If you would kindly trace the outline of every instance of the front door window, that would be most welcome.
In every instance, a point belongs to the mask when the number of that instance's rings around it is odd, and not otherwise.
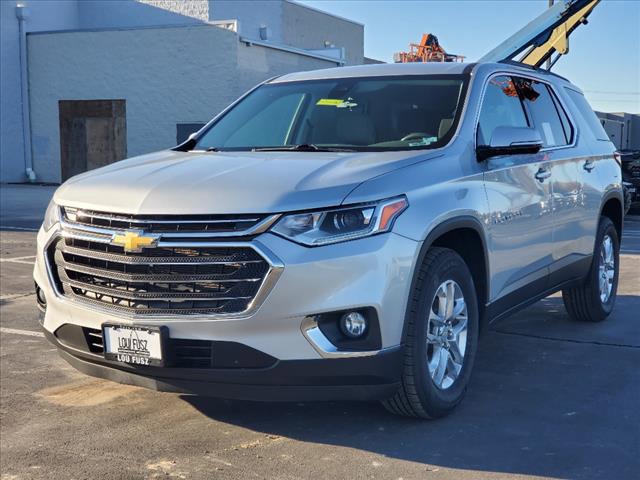
[[[522,127],[528,127],[527,118],[514,81],[511,77],[505,76],[498,76],[492,78],[487,85],[480,115],[478,129],[478,145],[489,145],[494,129],[501,126]]]

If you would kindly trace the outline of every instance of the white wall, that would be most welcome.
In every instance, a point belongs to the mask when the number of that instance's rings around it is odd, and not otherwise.
[[[0,182],[19,182],[25,180],[24,149],[22,121],[20,77],[20,50],[18,20],[15,14],[16,1],[2,0],[0,4],[0,142]],[[75,0],[50,0],[48,1],[23,1],[28,9],[29,16],[25,24],[25,31],[68,29],[78,28],[77,4]]]
[[[211,19],[240,19],[241,34],[258,39],[260,25],[267,25],[271,31],[270,41],[295,46],[299,48],[322,49],[325,39],[347,49],[347,64],[362,63],[363,41],[363,29],[361,25],[282,0],[20,0],[28,6],[30,15],[26,23],[26,32],[69,31],[83,29],[108,29],[146,27],[165,25],[201,25]],[[1,49],[0,132],[0,182],[25,181],[21,104],[18,23],[15,13],[16,0],[0,0],[1,11],[0,38]],[[237,85],[248,85],[271,72],[292,71],[291,65],[300,65],[299,69],[327,66],[332,66],[321,61],[261,48],[242,46],[252,50],[245,53],[235,48],[225,54],[225,58],[237,56],[238,65],[228,67],[243,72],[243,62],[256,61],[256,66],[251,66],[237,79]],[[32,138],[32,147],[38,180],[48,181],[58,176],[48,173],[40,175],[40,168],[50,171],[57,164],[58,148],[48,144],[52,137],[34,134]],[[96,56],[116,61],[123,42],[115,37],[121,36],[136,47],[146,39],[164,45],[161,29],[149,38],[137,32],[110,32],[117,49],[105,44]],[[92,72],[77,71],[77,66],[64,64],[56,65],[52,59],[47,66],[38,60],[38,70],[29,72],[29,77],[38,84],[37,75],[43,75],[64,74],[67,67],[84,78]],[[181,56],[197,61],[197,55],[207,55],[201,45],[193,45],[180,41]],[[163,60],[167,56],[150,45],[135,51],[141,53],[137,67],[147,62],[158,63],[149,55],[159,55]],[[85,98],[101,98],[102,85],[96,80],[79,90]],[[69,95],[65,81],[61,81],[60,92],[52,92],[57,96]],[[51,52],[51,58],[63,57],[72,60],[65,52]],[[70,43],[59,46],[75,53],[78,46]],[[105,61],[85,59],[90,64],[97,62],[107,70]],[[42,108],[37,98],[29,103],[34,108]],[[177,47],[168,44],[168,51],[175,52]],[[269,67],[267,58],[276,63]],[[49,40],[35,40],[38,45]],[[194,116],[183,121],[196,121]],[[89,91],[89,86],[97,88],[94,92]],[[235,97],[234,89],[227,96]]]
[[[209,0],[20,0],[28,7],[28,17],[25,24],[25,32],[35,32],[69,30],[92,28],[116,28],[159,25],[200,23],[209,19]],[[15,13],[16,0],[0,0],[0,46],[1,50],[0,67],[0,182],[18,182],[25,181],[24,148],[22,124],[18,22]]]
[[[0,2],[0,64],[2,68],[0,68],[0,180],[3,182],[24,180],[24,145],[22,135],[19,66],[19,48],[18,25],[15,15],[15,7],[11,2]]]
[[[238,41],[236,33],[212,25],[116,31],[75,32],[29,35],[29,58],[32,131],[34,165],[42,180],[60,182],[60,161],[58,100],[126,99],[128,155],[132,156],[174,146],[176,137],[176,122],[207,121],[242,93],[260,81],[281,73],[335,66],[334,63],[257,46],[248,47]]]
[[[24,4],[28,9],[29,15],[26,23],[27,27],[27,31],[47,31],[54,30],[75,29],[79,28],[78,9],[78,0],[41,0],[7,1],[3,0],[2,3],[8,3],[14,7],[18,3]]]
[[[85,29],[108,28],[120,28],[148,26],[191,24],[209,21],[209,0],[78,0],[78,13],[80,21],[80,28]]]
[[[240,35],[255,39],[260,39],[260,26],[268,26],[270,36],[267,41],[293,46],[298,48],[319,50],[325,48],[327,42],[341,48],[345,48],[347,64],[358,65],[363,63],[364,55],[364,28],[362,24],[324,12],[287,0],[210,0],[210,19],[217,20],[239,19]]]
[[[287,44],[306,49],[324,49],[327,43],[333,44],[337,47],[346,49],[346,65],[359,65],[364,63],[364,25],[338,17],[289,1],[283,1],[283,41]]]
[[[210,20],[220,20],[239,19],[239,34],[250,38],[259,39],[259,28],[264,25],[268,27],[270,35],[268,40],[274,43],[283,43],[282,6],[283,0],[210,0]]]

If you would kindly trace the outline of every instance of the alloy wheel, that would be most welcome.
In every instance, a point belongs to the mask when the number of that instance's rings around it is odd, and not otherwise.
[[[609,235],[604,236],[600,249],[598,269],[598,275],[600,299],[603,304],[609,300],[613,287],[615,272],[615,262],[613,241]]]
[[[468,324],[467,307],[463,293],[459,285],[454,280],[446,280],[437,289],[430,309],[427,325],[427,364],[430,376],[437,388],[444,390],[452,386],[462,370],[466,348]]]

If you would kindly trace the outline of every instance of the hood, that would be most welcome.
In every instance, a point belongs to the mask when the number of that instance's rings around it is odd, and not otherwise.
[[[102,211],[135,214],[206,214],[275,213],[338,205],[356,186],[369,179],[439,155],[432,152],[277,152],[195,152],[162,151],[115,163],[74,177],[62,185],[55,194],[55,201],[62,205]]]

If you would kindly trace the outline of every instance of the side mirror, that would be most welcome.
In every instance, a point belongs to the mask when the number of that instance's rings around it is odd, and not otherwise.
[[[531,128],[523,127],[499,126],[494,129],[491,138],[490,145],[478,145],[476,149],[476,153],[478,161],[482,161],[491,157],[502,155],[531,154],[537,153],[543,147],[543,142],[538,130]]]

